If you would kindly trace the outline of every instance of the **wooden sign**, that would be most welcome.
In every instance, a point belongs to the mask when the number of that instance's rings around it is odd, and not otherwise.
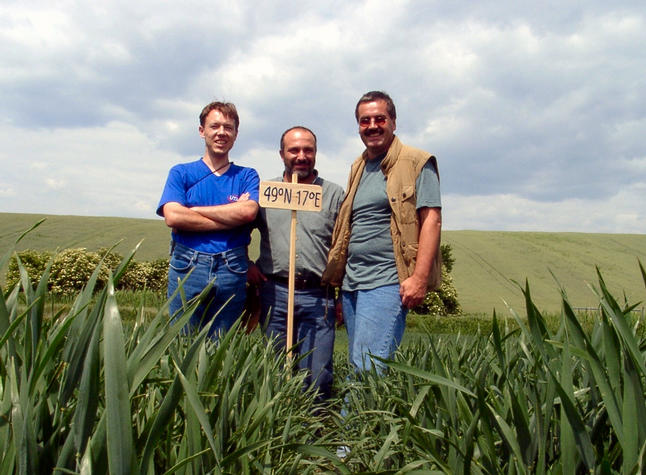
[[[322,208],[322,187],[319,185],[313,185],[283,182],[260,181],[260,188],[259,205],[263,207],[307,211],[320,211]]]
[[[296,214],[297,210],[306,211],[322,211],[322,186],[316,185],[298,184],[298,174],[292,173],[292,182],[282,182],[260,181],[260,190],[259,205],[263,207],[285,209],[291,210],[290,249],[290,256],[288,276],[288,301],[286,345],[288,361],[292,361],[292,356],[294,317],[294,306],[296,246]]]

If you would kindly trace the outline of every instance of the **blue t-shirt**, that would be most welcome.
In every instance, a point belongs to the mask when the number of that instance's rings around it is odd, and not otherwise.
[[[247,191],[250,195],[249,199],[257,202],[259,197],[259,178],[257,172],[251,168],[237,166],[232,163],[227,172],[220,176],[213,174],[204,161],[200,159],[196,161],[173,166],[170,171],[157,209],[157,214],[163,217],[163,206],[170,202],[177,202],[186,207],[220,205],[235,202]],[[201,232],[180,231],[171,233],[173,240],[201,252],[216,253],[243,246],[247,246],[250,241],[251,223],[228,230]]]

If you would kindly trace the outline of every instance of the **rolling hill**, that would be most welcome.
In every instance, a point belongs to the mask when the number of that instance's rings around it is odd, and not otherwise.
[[[646,300],[646,289],[638,264],[638,257],[646,267],[646,235],[529,232],[445,231],[443,235],[443,242],[451,244],[456,259],[453,274],[460,301],[467,312],[480,312],[491,313],[494,307],[500,311],[507,311],[503,299],[515,309],[524,310],[523,296],[516,282],[524,286],[527,279],[535,304],[542,310],[558,312],[560,308],[560,286],[566,290],[571,305],[579,307],[595,307],[598,301],[588,284],[598,287],[596,267],[600,270],[606,284],[616,298],[623,298],[624,293],[630,303]]]
[[[538,232],[444,231],[441,239],[452,246],[455,263],[453,275],[461,304],[466,312],[490,314],[494,308],[501,314],[508,314],[504,301],[523,314],[524,310],[522,293],[514,281],[523,285],[528,280],[534,301],[543,311],[558,312],[560,305],[559,284],[565,288],[572,305],[579,307],[594,307],[597,301],[588,284],[597,285],[596,266],[598,266],[609,288],[618,299],[625,295],[630,303],[646,301],[646,290],[637,262],[638,257],[646,266],[646,235]],[[117,252],[124,254],[144,239],[136,257],[140,260],[150,260],[168,256],[169,231],[161,219],[143,219],[0,213],[0,253],[4,254],[12,245],[20,234],[40,220],[46,219],[41,225],[31,232],[15,247],[19,250],[26,249],[50,250],[83,247],[93,250],[118,243]],[[257,256],[257,235],[249,252],[252,258]]]

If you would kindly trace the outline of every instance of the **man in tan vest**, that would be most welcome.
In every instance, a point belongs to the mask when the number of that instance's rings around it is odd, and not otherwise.
[[[355,114],[359,128],[359,134],[366,148],[352,165],[346,196],[342,204],[335,227],[332,244],[323,280],[332,285],[342,286],[343,314],[348,334],[350,362],[359,370],[368,370],[374,363],[379,371],[384,367],[380,361],[370,359],[370,355],[391,359],[402,340],[407,311],[422,302],[427,291],[439,286],[441,275],[440,262],[441,204],[438,169],[435,157],[428,153],[405,145],[395,136],[396,114],[394,103],[388,94],[380,91],[372,91],[363,95],[356,105]]]

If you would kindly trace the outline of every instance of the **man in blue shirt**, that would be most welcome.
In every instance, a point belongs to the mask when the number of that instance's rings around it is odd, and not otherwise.
[[[189,329],[199,329],[218,315],[208,334],[213,337],[217,331],[227,331],[244,310],[247,265],[246,248],[250,241],[251,223],[257,215],[259,179],[257,172],[251,168],[237,166],[229,160],[229,153],[237,138],[239,119],[235,106],[231,103],[211,102],[200,113],[199,132],[205,143],[204,156],[196,161],[177,165],[171,168],[156,213],[164,218],[166,223],[172,230],[171,251],[168,284],[168,297],[174,295],[180,281],[190,274],[182,286],[187,300],[199,295],[209,283],[214,282],[211,291],[189,321]],[[177,318],[183,305],[180,291],[170,303],[171,318]]]

